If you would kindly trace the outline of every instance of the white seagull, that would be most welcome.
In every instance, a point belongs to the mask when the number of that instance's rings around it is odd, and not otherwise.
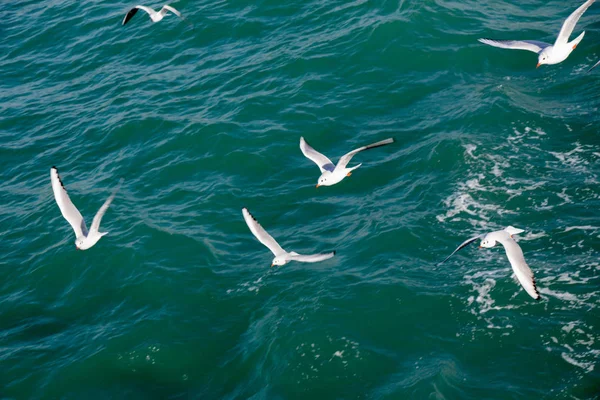
[[[185,20],[181,13],[174,8],[168,5],[164,5],[162,9],[158,13],[149,7],[138,5],[128,11],[126,15],[123,20],[122,25],[124,25],[140,10],[145,11],[150,17],[153,22],[159,22],[170,12]]]
[[[505,40],[477,39],[482,43],[501,48],[512,49],[526,50],[534,52],[538,54],[538,62],[537,67],[544,64],[556,64],[564,61],[577,46],[584,36],[585,31],[572,41],[568,42],[569,38],[582,14],[590,7],[595,0],[588,0],[571,14],[564,22],[555,43],[552,45],[541,41],[525,40],[518,41],[516,40]]]
[[[285,265],[288,261],[310,262],[310,263],[322,261],[331,258],[335,255],[335,251],[327,253],[308,255],[301,255],[295,252],[287,252],[266,232],[258,222],[249,212],[247,208],[243,208],[242,211],[244,218],[249,228],[256,238],[264,245],[275,255],[271,267]]]
[[[360,167],[363,163],[351,168],[346,168],[354,155],[364,150],[375,148],[390,144],[394,142],[393,138],[386,139],[373,144],[361,147],[350,152],[341,157],[337,165],[334,165],[331,160],[311,147],[302,136],[300,139],[300,148],[304,156],[316,163],[322,173],[318,180],[316,187],[323,186],[330,186],[340,182],[346,177],[351,175],[352,171]]]
[[[90,230],[87,229],[84,219],[79,211],[71,201],[63,184],[58,174],[56,167],[51,167],[51,181],[55,199],[63,216],[69,223],[72,227],[76,236],[75,244],[77,249],[81,250],[85,250],[90,248],[98,242],[102,236],[106,235],[109,232],[99,232],[100,223],[103,216],[113,200],[123,180],[121,179],[117,187],[98,211],[93,220]]]
[[[520,247],[512,237],[525,231],[509,226],[503,230],[495,231],[487,234],[483,234],[469,239],[464,242],[449,256],[440,263],[438,265],[446,261],[458,251],[475,241],[481,239],[480,247],[490,248],[495,246],[496,242],[500,243],[504,246],[507,256],[515,274],[522,286],[531,297],[538,300],[540,296],[536,286],[536,282],[533,273],[525,261],[523,253]]]

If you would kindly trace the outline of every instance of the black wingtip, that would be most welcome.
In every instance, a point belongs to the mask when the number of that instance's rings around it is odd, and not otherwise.
[[[134,7],[127,13],[122,23],[122,26],[126,24],[138,11],[138,7]]]
[[[252,219],[253,220],[257,223],[258,223],[257,219],[252,215],[246,207],[245,207],[241,210],[243,211],[245,210]]]
[[[337,251],[335,250],[333,250],[332,254],[333,252],[333,255],[335,255]]]

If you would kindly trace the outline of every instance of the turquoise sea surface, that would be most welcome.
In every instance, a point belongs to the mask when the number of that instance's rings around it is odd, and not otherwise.
[[[121,20],[135,3],[121,1],[0,1],[0,399],[599,399],[600,390],[600,68],[585,73],[600,57],[600,2],[591,6],[573,33],[587,32],[582,42],[564,63],[536,68],[536,54],[495,48],[477,42],[477,38],[554,40],[564,19],[584,1],[532,0],[403,0],[180,1],[172,3],[194,27],[172,15],[155,24],[141,11],[124,27]],[[125,181],[101,223],[108,234],[88,251],[75,251],[73,231],[60,213],[50,185],[50,167],[56,164],[69,194],[90,225],[95,213],[122,177]],[[516,238],[536,277],[542,300],[535,301],[518,285],[501,245],[489,250],[470,245],[441,266],[436,265],[465,239],[511,225],[526,231]],[[354,148],[393,136],[395,144],[358,154],[350,165],[364,164],[339,185],[316,188],[319,170],[299,149],[300,136],[334,161]],[[294,263],[271,269],[272,254],[250,233],[240,211],[246,206],[284,248],[306,254],[336,250],[336,257],[316,264]]]

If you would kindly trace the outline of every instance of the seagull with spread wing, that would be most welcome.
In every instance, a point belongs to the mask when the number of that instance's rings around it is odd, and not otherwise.
[[[295,252],[287,252],[273,239],[250,213],[247,208],[243,208],[242,211],[245,221],[249,228],[256,238],[272,252],[275,256],[272,262],[272,267],[276,265],[281,266],[290,261],[308,262],[310,263],[322,261],[331,258],[335,255],[335,251],[327,253],[308,255],[301,255]]]
[[[578,21],[585,11],[593,4],[595,0],[588,0],[571,14],[564,22],[556,40],[553,45],[544,42],[529,40],[505,40],[477,39],[482,43],[501,48],[510,49],[514,49],[531,51],[538,54],[538,62],[537,67],[546,64],[556,64],[564,61],[577,46],[584,37],[585,31],[572,41],[568,41]]]
[[[72,227],[76,236],[75,244],[77,249],[82,250],[88,249],[95,245],[101,238],[109,232],[99,232],[101,220],[114,198],[123,180],[121,179],[117,187],[98,211],[93,220],[90,230],[87,229],[84,219],[79,211],[71,201],[59,175],[56,167],[51,167],[51,181],[55,199],[63,216]]]
[[[334,165],[331,160],[311,147],[302,136],[300,139],[300,148],[305,157],[316,163],[322,173],[318,180],[316,187],[323,186],[330,186],[340,182],[346,177],[351,175],[352,171],[360,167],[362,163],[350,168],[346,168],[353,156],[362,151],[379,147],[390,144],[394,142],[393,138],[386,139],[366,146],[361,147],[350,152],[341,157],[337,165]]]
[[[495,246],[497,242],[504,246],[506,254],[516,276],[522,286],[531,297],[537,300],[540,298],[533,273],[525,261],[522,250],[512,237],[525,231],[509,226],[503,230],[495,231],[487,234],[483,234],[469,239],[464,242],[445,259],[437,265],[444,263],[454,254],[471,243],[481,239],[480,247],[490,248]]]
[[[144,6],[138,5],[128,11],[126,15],[123,20],[122,25],[124,25],[140,10],[145,11],[149,16],[153,22],[159,22],[170,12],[185,20],[185,19],[179,11],[172,7],[168,5],[164,5],[160,11],[156,12],[152,8]]]

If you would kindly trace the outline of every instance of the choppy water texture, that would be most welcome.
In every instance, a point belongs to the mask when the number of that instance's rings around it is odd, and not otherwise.
[[[132,3],[91,1],[5,1],[0,3],[0,180],[0,397],[10,399],[245,399],[367,399],[598,398],[600,389],[600,139],[599,134],[600,70],[584,73],[600,56],[600,4],[592,5],[574,32],[587,31],[584,41],[563,64],[535,69],[536,55],[479,45],[477,37],[553,40],[562,22],[581,2],[499,1],[181,1],[174,3],[195,26],[195,30],[172,15],[155,25],[141,12],[124,28],[119,24]],[[126,181],[102,223],[110,233],[89,251],[74,251],[74,236],[53,199],[49,177],[50,166],[57,165],[72,198],[89,222],[121,176]],[[441,266],[435,266],[465,238],[509,225],[525,229],[518,241],[536,275],[543,300],[535,303],[516,283],[502,248],[479,250],[473,245]],[[363,167],[335,187],[314,189],[320,171],[298,149],[300,135],[334,160],[354,147],[394,136],[397,144],[357,155]],[[318,264],[291,263],[278,269],[269,268],[272,256],[250,233],[240,213],[244,206],[288,249],[308,253],[337,249],[337,257]]]

